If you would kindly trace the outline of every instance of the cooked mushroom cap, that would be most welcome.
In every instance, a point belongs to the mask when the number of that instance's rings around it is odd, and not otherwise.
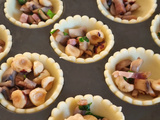
[[[102,31],[100,30],[91,30],[93,31],[89,31],[86,35],[89,40],[91,44],[95,45],[98,44],[98,43],[103,41],[104,39],[104,35]]]
[[[90,44],[90,42],[82,41],[84,42],[79,42],[79,49],[85,51],[87,50]]]
[[[44,65],[39,61],[34,61],[33,66],[33,68],[34,76],[38,76],[43,70],[44,69]]]
[[[44,103],[45,102],[45,98],[47,93],[45,89],[41,88],[36,88],[32,90],[29,94],[30,99],[32,103],[36,106],[38,106]]]
[[[31,72],[32,66],[32,62],[26,57],[22,55],[18,55],[20,56],[15,56],[17,57],[13,58],[13,62],[11,64],[12,69],[18,72]]]
[[[48,91],[52,88],[54,79],[56,78],[52,77],[49,76],[49,77],[44,78],[41,82],[41,84],[42,88],[43,88],[47,91]]]
[[[81,53],[79,49],[69,44],[65,47],[65,52],[68,56],[72,56],[76,57],[76,58],[80,56]]]
[[[16,90],[12,92],[11,96],[12,102],[13,100],[13,105],[18,108],[22,108],[26,105],[27,101],[27,98],[26,97],[21,90]]]
[[[120,61],[117,65],[116,63],[116,68],[115,69],[119,71],[127,71],[127,73],[130,69],[130,65],[132,61],[128,59],[127,59]]]

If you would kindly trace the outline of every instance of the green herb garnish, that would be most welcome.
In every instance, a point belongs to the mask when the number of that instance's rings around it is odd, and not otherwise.
[[[80,42],[85,42],[83,41],[89,42],[89,39],[85,36],[80,38],[79,39]]]
[[[132,71],[127,71],[130,72],[134,72]]]
[[[134,84],[134,78],[128,78],[127,82],[131,84]]]
[[[65,32],[64,32],[63,33],[65,36],[69,34]]]
[[[93,103],[89,103],[89,104],[81,106],[79,106],[80,111],[81,110],[90,111],[90,105]]]
[[[104,117],[99,116],[87,111],[85,114],[86,115],[92,115],[98,119],[103,119]]]
[[[24,75],[24,80],[26,77],[26,75]]]
[[[27,1],[28,0],[18,0],[18,3],[21,5],[25,4]]]
[[[124,80],[127,81],[127,78],[123,76]]]
[[[160,32],[159,30],[157,34],[158,36],[159,38],[160,36]]]
[[[58,30],[56,29],[52,31],[51,30],[50,34],[53,34]]]
[[[48,16],[52,19],[54,17],[55,13],[54,13],[49,9],[47,13]]]

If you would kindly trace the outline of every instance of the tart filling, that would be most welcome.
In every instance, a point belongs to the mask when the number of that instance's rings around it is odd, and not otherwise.
[[[157,6],[156,0],[146,0],[144,4],[144,1],[142,0],[110,0],[97,0],[98,7],[102,14],[108,18],[114,21],[121,23],[131,24],[132,23],[138,23],[147,20],[154,12]],[[137,4],[133,6],[132,7],[133,3],[132,5],[133,2]],[[113,1],[114,5],[111,4]],[[135,8],[139,8],[137,9],[135,11]],[[125,5],[127,3],[128,6]],[[128,5],[128,3],[132,3],[130,4]],[[125,4],[123,4],[124,2]],[[129,14],[128,12],[129,10]]]
[[[117,52],[111,57],[109,59],[105,66],[105,69],[104,74],[106,79],[105,80],[107,84],[113,93],[120,98],[129,103],[137,105],[152,105],[157,103],[160,102],[159,92],[157,92],[157,91],[153,86],[158,79],[159,81],[159,76],[158,72],[157,72],[160,67],[160,65],[159,61],[160,55],[158,54],[154,54],[152,50],[146,50],[143,48],[136,48],[132,47],[128,49],[122,49],[121,51]],[[144,61],[143,63],[142,65],[142,61]],[[115,70],[120,70],[118,71]]]
[[[78,118],[83,120],[84,119],[93,119],[98,120],[96,119],[109,120],[124,120],[124,116],[122,112],[121,111],[121,107],[118,107],[112,104],[110,101],[99,96],[93,96],[89,94],[84,96],[80,95],[77,95],[74,99],[73,97],[67,98],[67,100],[65,102],[63,101],[58,104],[57,108],[54,108],[51,113],[51,115],[48,120],[64,120],[64,119],[68,120],[76,118],[76,119]]]
[[[19,54],[14,57],[8,58],[7,63],[3,63],[1,66],[1,70],[0,71],[1,75],[0,90],[1,94],[0,95],[1,100],[0,101],[3,106],[12,111],[19,113],[30,113],[38,111],[43,109],[52,103],[56,98],[59,94],[63,86],[63,73],[59,66],[52,58],[48,58],[48,57],[44,55],[40,55],[36,53],[31,54],[27,52],[23,54]]]
[[[94,18],[89,18],[86,16],[81,16],[77,15],[73,17],[67,17],[66,20],[62,20],[57,24],[55,24],[53,30],[52,28],[51,33],[52,34],[50,37],[51,45],[57,54],[62,58],[69,61],[77,63],[89,63],[97,61],[101,59],[106,56],[113,46],[114,44],[114,38],[112,33],[108,26],[103,24],[101,21],[98,21]],[[84,56],[79,58],[77,57],[81,56],[81,50],[82,52],[82,53],[87,50],[86,47],[88,48],[90,46],[89,43],[91,43],[94,48],[95,44],[97,47],[98,48],[95,47],[97,51],[97,53],[92,55],[91,56],[92,52],[88,51],[84,54],[86,54],[91,57],[89,57],[85,58]],[[74,49],[75,47],[73,46],[77,44],[77,40],[75,39],[78,39],[78,48],[82,49],[80,50],[76,48],[77,54],[75,55],[70,52],[67,51],[71,50],[70,51]],[[100,46],[99,47],[100,42],[101,44],[105,43],[105,44],[102,50]],[[64,47],[67,43],[69,44],[68,47]],[[92,40],[93,38],[97,38],[97,40]],[[92,36],[90,36],[94,34],[96,35]],[[71,39],[69,41],[69,38],[73,38]],[[55,32],[56,34],[52,33]],[[84,30],[81,29],[84,28]],[[59,39],[62,38],[64,39]],[[103,36],[103,40],[102,38]]]
[[[5,26],[1,24],[0,27],[0,60],[4,58],[2,57],[5,57],[7,55],[11,48],[12,44],[12,37],[9,30],[8,29],[7,30]]]
[[[30,28],[36,28],[43,27],[49,25],[54,22],[61,16],[63,9],[63,2],[60,0],[40,0],[38,3],[37,0],[28,1],[26,0],[7,0],[5,4],[5,10],[4,8],[5,15],[10,21],[16,25],[21,26],[19,27]],[[53,7],[53,11],[52,9]],[[53,15],[54,13],[54,17]]]

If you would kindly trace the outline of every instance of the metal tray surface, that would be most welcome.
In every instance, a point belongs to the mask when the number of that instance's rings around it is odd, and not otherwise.
[[[64,85],[62,90],[55,102],[45,109],[35,113],[31,114],[17,114],[9,111],[0,104],[0,120],[47,120],[50,115],[53,108],[56,107],[59,102],[64,100],[69,97],[73,97],[77,95],[84,95],[86,94],[99,95],[106,99],[108,99],[114,104],[118,106],[122,106],[122,111],[124,114],[126,120],[160,120],[160,105],[158,104],[151,106],[139,106],[133,105],[123,101],[113,94],[110,90],[105,82],[104,73],[104,66],[110,56],[112,56],[115,52],[120,50],[123,48],[128,48],[132,46],[137,47],[143,47],[146,49],[152,49],[156,53],[160,53],[160,48],[152,39],[150,30],[151,22],[155,15],[160,13],[159,4],[160,6],[160,0],[157,0],[158,7],[153,15],[147,20],[143,22],[136,24],[121,24],[110,20],[103,15],[98,8],[96,0],[63,0],[64,8],[62,15],[56,22],[46,27],[37,29],[27,29],[16,26],[7,19],[4,14],[4,6],[5,0],[0,0],[0,24],[5,24],[6,28],[10,30],[12,36],[13,44],[10,52],[4,59],[0,61],[0,64],[4,62],[9,58],[19,53],[29,52],[33,53],[34,52],[47,55],[48,57],[52,57],[55,61],[59,63],[64,73]],[[59,22],[59,20],[64,19],[69,16],[73,16],[77,14],[83,16],[81,15],[86,15],[90,17],[94,17],[98,20],[102,21],[105,25],[106,23],[112,31],[114,35],[115,39],[115,45],[107,56],[101,60],[93,63],[87,64],[77,64],[69,62],[59,58],[59,57],[53,50],[50,44],[50,31],[55,23]]]

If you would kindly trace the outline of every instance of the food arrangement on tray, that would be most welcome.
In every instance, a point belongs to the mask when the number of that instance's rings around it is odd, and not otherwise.
[[[156,0],[125,0],[102,0],[86,1],[52,0],[4,0],[4,13],[1,13],[0,23],[6,25],[8,29],[4,25],[0,25],[0,58],[1,62],[0,75],[0,104],[1,102],[0,112],[4,113],[0,119],[12,119],[8,114],[13,114],[17,120],[19,119],[19,113],[21,113],[23,119],[27,119],[70,120],[112,120],[139,119],[143,120],[150,119],[152,115],[152,111],[158,111],[160,100],[160,75],[159,77],[160,59],[159,50],[160,42],[159,15],[154,16],[160,2]],[[158,120],[160,116],[156,115],[152,120]],[[141,110],[147,110],[149,117],[145,116],[145,112]],[[137,117],[130,113],[137,113]],[[14,33],[11,37],[10,31]],[[147,106],[152,106],[149,110]],[[83,6],[85,2],[87,7]],[[3,21],[4,17],[7,21]],[[125,23],[130,25],[120,24]],[[147,24],[149,20],[150,25]]]

